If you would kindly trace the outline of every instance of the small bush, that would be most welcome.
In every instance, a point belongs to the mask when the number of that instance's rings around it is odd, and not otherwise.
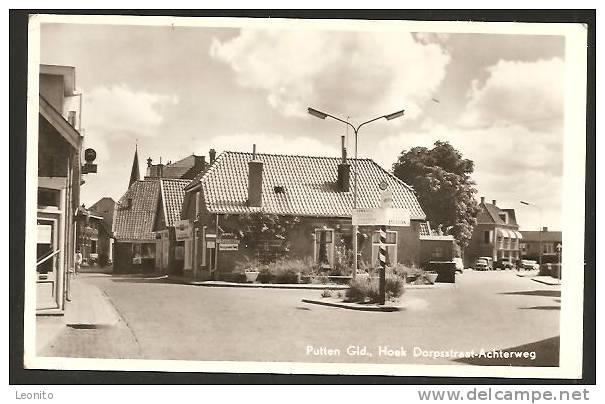
[[[351,302],[370,303],[377,303],[380,301],[379,286],[379,280],[375,278],[368,279],[356,279],[351,281],[350,288],[347,290],[346,295],[347,301]],[[401,296],[404,292],[404,282],[402,277],[395,275],[388,275],[385,280],[385,300],[393,300]]]
[[[321,296],[323,298],[327,298],[332,296],[332,292],[328,289],[326,289],[322,291]]]

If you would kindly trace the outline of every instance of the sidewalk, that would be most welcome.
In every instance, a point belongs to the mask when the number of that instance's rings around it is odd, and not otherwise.
[[[37,316],[36,321],[36,351],[40,353],[51,347],[52,343],[58,339],[65,331],[71,328],[76,329],[90,329],[100,327],[109,327],[117,325],[120,321],[120,317],[107,297],[96,287],[86,282],[80,275],[71,279],[71,285],[70,301],[66,302],[66,307],[64,316]]]

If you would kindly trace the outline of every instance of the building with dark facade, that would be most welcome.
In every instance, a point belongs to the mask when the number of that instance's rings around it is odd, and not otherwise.
[[[562,232],[549,230],[547,227],[543,227],[541,231],[521,231],[523,239],[520,245],[521,251],[521,255],[523,259],[531,259],[548,263],[554,263],[559,262],[562,249]],[[540,260],[540,256],[542,256],[542,260]]]
[[[309,259],[327,268],[333,267],[338,246],[344,246],[350,250],[353,241],[351,213],[353,206],[353,168],[355,161],[347,158],[344,149],[342,158],[247,153],[224,151],[215,160],[211,154],[210,166],[187,186],[181,216],[190,228],[189,237],[185,242],[185,274],[201,279],[217,279],[233,270],[236,262],[246,257],[253,259],[262,252],[271,255],[274,248],[280,248],[280,240],[269,238],[257,241],[263,245],[255,251],[242,242],[238,224],[242,216],[261,212],[288,220],[296,218],[298,222],[290,234],[289,257]],[[410,212],[411,226],[389,228],[387,234],[387,248],[390,262],[420,265],[420,230],[425,221],[425,215],[412,188],[369,159],[358,159],[358,208],[378,208],[380,203],[379,182],[384,181],[393,194],[393,207],[406,209]],[[379,228],[374,226],[360,226],[358,235],[360,258],[367,265],[374,265],[377,261],[379,240],[377,232]]]
[[[80,107],[79,96],[75,87],[75,68],[66,66],[41,65],[39,81],[38,148],[37,204],[36,310],[38,314],[62,314],[65,308],[67,294],[69,290],[69,272],[74,266],[76,244],[75,227],[76,214],[79,204],[81,179],[81,150],[83,138],[80,133]]]

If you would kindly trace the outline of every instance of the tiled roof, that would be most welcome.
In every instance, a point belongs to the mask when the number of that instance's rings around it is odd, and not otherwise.
[[[499,225],[510,226],[518,226],[514,209],[501,209],[497,206],[493,204],[487,203],[483,203],[484,209],[480,211],[477,217],[477,223],[481,224],[490,223],[494,223]],[[509,221],[510,222],[506,223],[500,218],[499,213],[502,212],[507,212]]]
[[[562,242],[562,231],[547,231],[543,232],[537,231],[520,231],[523,237],[522,241],[533,241],[538,242],[540,239],[540,232],[541,234],[543,242]]]
[[[161,190],[163,205],[162,207],[165,215],[166,225],[168,227],[174,226],[174,222],[180,220],[181,209],[185,193],[184,188],[191,180],[175,179],[167,179],[163,178],[161,181]]]
[[[150,240],[155,239],[153,232],[153,226],[160,193],[160,182],[156,179],[152,180],[140,180],[133,183],[128,190],[117,203],[113,221],[113,228],[115,239],[144,240]],[[130,207],[128,200],[131,200]]]
[[[420,225],[420,235],[423,236],[429,236],[431,235],[431,231],[429,222],[427,221],[425,222],[421,222]]]
[[[163,178],[184,179],[191,179],[195,177],[198,173],[195,164],[196,156],[190,155],[176,162],[167,165],[163,168],[162,175]]]
[[[252,153],[230,152],[222,152],[201,178],[205,204],[209,211],[215,213],[241,213],[261,210],[265,212],[286,215],[336,217],[350,217],[353,204],[354,161],[350,159],[351,171],[349,193],[336,190],[337,168],[341,158],[262,154],[256,154],[256,159],[263,162],[262,195],[262,208],[256,208],[247,206],[248,163],[252,158]],[[394,207],[410,209],[412,219],[425,219],[425,215],[411,187],[394,176],[369,159],[358,159],[358,198],[357,207],[362,208],[374,208],[379,206],[379,184],[382,180],[386,181],[393,193]],[[283,192],[275,193],[276,186],[283,187]]]

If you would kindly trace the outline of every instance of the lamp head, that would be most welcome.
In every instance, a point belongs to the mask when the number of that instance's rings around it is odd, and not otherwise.
[[[404,115],[404,110],[401,110],[396,112],[383,116],[388,120],[392,120],[400,117]]]
[[[310,107],[308,107],[308,112],[309,114],[321,119],[327,119],[325,118],[329,115],[327,114]]]

